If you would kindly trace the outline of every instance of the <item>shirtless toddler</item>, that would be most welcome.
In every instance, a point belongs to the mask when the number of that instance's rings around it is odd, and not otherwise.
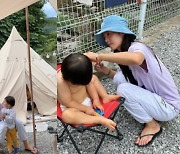
[[[106,91],[98,79],[95,75],[92,75],[92,64],[88,57],[82,54],[71,54],[64,59],[61,69],[58,74],[58,81],[57,79],[58,87],[58,100],[61,104],[61,107],[63,111],[62,116],[63,121],[70,124],[101,124],[108,128],[109,130],[114,131],[115,129],[116,123],[113,121],[102,116],[95,116],[98,114],[93,110],[99,108],[102,112],[104,110],[101,104],[100,103],[99,98],[102,98],[103,103],[106,103],[110,101],[115,100],[121,96],[115,95],[108,95]]]

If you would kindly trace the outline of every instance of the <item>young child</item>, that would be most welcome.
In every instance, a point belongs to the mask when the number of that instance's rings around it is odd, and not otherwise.
[[[6,96],[4,100],[2,104],[3,104],[4,107],[1,106],[0,108],[1,114],[0,113],[1,121],[2,123],[3,121],[5,126],[6,125],[8,129],[6,134],[7,144],[7,148],[9,152],[9,154],[11,154],[18,153],[19,151],[17,138],[16,133],[15,123],[16,115],[15,110],[13,108],[14,104],[15,106],[15,101],[14,97],[10,96]],[[12,146],[12,142],[13,142],[14,150],[13,150]]]
[[[116,124],[116,123],[109,119],[107,119],[102,116],[95,116],[97,115],[94,109],[99,109],[103,112],[103,108],[101,104],[100,105],[99,97],[102,98],[103,103],[110,102],[108,101],[115,100],[121,96],[115,95],[108,95],[106,91],[98,79],[95,75],[92,75],[92,64],[88,57],[82,54],[72,54],[68,56],[67,56],[62,63],[61,71],[59,71],[58,76],[58,100],[62,105],[61,107],[63,111],[62,118],[66,123],[73,124],[80,124],[87,123],[101,124],[108,128],[109,130],[114,131]]]

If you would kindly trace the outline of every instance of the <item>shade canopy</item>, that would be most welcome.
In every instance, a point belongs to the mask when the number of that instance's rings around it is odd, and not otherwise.
[[[25,8],[29,6],[38,1],[40,0],[0,0],[0,20],[16,12],[20,11],[20,10]]]

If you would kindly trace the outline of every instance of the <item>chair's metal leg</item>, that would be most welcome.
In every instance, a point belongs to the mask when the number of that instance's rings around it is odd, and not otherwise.
[[[98,154],[96,153],[100,150],[99,149],[103,142],[106,135],[117,138],[120,140],[123,139],[123,136],[118,129],[117,126],[115,127],[117,134],[117,136],[116,136],[106,133],[110,130],[106,129],[106,131],[104,133],[99,131],[96,131],[95,129],[95,131],[100,133],[105,135],[102,136],[102,138],[95,152],[95,154]],[[110,119],[113,120],[114,120],[115,117],[119,109],[119,107],[118,107]]]
[[[105,133],[105,131],[101,131],[93,129],[88,128],[87,130],[97,133],[104,135]],[[117,139],[118,137],[114,135],[107,133],[105,134],[108,136],[113,137]]]
[[[118,111],[120,106],[119,106],[115,111],[110,119],[113,120],[114,120],[115,117]]]
[[[100,142],[95,152],[95,154],[97,154],[98,150],[99,152],[100,147],[102,144],[106,135],[109,130],[107,128],[106,131],[105,131],[103,136],[102,137]]]
[[[71,134],[67,128],[67,126],[63,123],[62,123],[65,129],[65,130],[70,138],[74,146],[78,153],[78,154],[82,154],[81,153],[79,149],[76,144],[76,143],[73,138]]]
[[[102,144],[106,135],[116,138],[119,140],[122,140],[123,138],[123,136],[118,129],[117,126],[115,127],[117,134],[117,136],[109,134],[108,133],[109,129],[105,129],[107,130],[105,132],[101,132],[96,130],[91,129],[91,131],[97,132],[101,134],[103,134],[103,135],[99,144],[95,152],[95,154],[97,154],[98,150],[99,152],[100,147]]]
[[[57,136],[57,140],[58,142],[62,142],[65,137],[64,138],[65,130],[66,129],[64,129],[60,136]],[[62,123],[64,128],[66,127],[67,129],[68,125],[63,123],[60,118],[61,123]]]
[[[121,132],[120,134],[120,132],[117,127],[117,125],[115,128],[117,133],[117,137],[119,141],[123,139],[123,136]]]
[[[63,136],[65,132],[65,128],[60,136],[57,136],[57,138],[58,142],[62,142],[63,140]]]
[[[123,138],[123,136],[118,129],[117,126],[115,127],[117,134],[117,138],[120,140],[124,139]],[[111,120],[115,120],[114,119],[118,111],[120,106],[119,106],[114,113],[111,119]]]

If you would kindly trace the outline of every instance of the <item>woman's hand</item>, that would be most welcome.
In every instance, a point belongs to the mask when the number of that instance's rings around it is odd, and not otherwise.
[[[88,57],[91,61],[96,62],[98,62],[98,54],[96,53],[90,52],[85,53],[83,54]]]
[[[111,69],[105,66],[104,65],[102,62],[97,62],[94,67],[96,71],[104,74],[105,75],[109,75],[111,70]]]

